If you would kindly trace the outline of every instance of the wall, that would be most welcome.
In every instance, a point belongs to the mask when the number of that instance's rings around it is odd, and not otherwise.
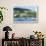
[[[9,25],[12,29],[13,31],[11,33],[10,31],[10,36],[14,31],[15,33],[17,38],[18,37],[23,37],[21,36],[25,37],[29,37],[32,33],[33,35],[33,29],[35,31],[39,31],[43,32],[43,33],[45,36],[46,37],[46,0],[0,0],[0,6],[3,6],[8,8],[8,12],[7,10],[3,10],[3,21],[4,22],[0,23],[0,45],[1,46],[2,39],[1,41],[1,39],[4,38],[4,32],[2,31],[4,26]],[[17,5],[30,5],[32,4],[36,5],[35,4],[39,6],[39,15],[38,13],[39,17],[38,15],[39,19],[38,17],[38,23],[13,23],[13,7]],[[45,39],[45,46],[46,44],[46,38]]]

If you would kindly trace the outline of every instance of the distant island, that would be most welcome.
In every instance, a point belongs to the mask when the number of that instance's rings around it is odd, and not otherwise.
[[[30,10],[30,9],[18,8],[14,8],[14,10]]]

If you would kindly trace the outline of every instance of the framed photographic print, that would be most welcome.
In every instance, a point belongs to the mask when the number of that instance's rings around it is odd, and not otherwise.
[[[38,6],[15,6],[13,9],[13,16],[14,22],[21,22],[19,23],[24,22],[29,22],[33,23],[38,22]]]

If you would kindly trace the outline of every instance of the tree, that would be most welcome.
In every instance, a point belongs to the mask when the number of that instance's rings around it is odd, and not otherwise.
[[[8,11],[8,9],[4,7],[0,7],[1,11],[0,9],[0,24],[3,20],[3,15],[1,10],[3,9],[7,9]]]

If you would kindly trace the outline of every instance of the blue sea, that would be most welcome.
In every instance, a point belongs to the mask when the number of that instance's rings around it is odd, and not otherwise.
[[[14,21],[36,21],[36,18],[34,17],[30,18],[14,18]]]

